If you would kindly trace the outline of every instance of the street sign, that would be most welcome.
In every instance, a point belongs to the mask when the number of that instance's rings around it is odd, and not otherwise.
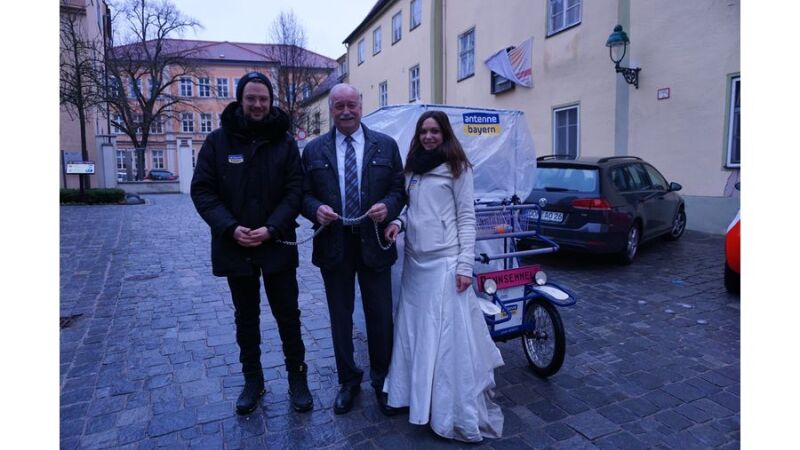
[[[66,174],[95,174],[95,163],[92,161],[77,161],[75,162],[68,162],[66,165]]]

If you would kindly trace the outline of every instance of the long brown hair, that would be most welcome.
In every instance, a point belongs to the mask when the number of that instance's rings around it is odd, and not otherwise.
[[[420,141],[420,136],[423,122],[429,118],[433,118],[437,123],[441,130],[443,139],[442,143],[439,147],[444,154],[447,162],[454,178],[458,178],[463,172],[472,166],[454,133],[447,114],[438,110],[427,110],[419,118],[417,122],[414,135],[410,144],[409,151],[406,161],[405,172],[411,172],[409,161],[420,151],[424,151]]]

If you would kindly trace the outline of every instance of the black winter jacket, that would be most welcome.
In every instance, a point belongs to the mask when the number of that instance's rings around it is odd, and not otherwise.
[[[282,110],[273,106],[267,118],[257,125],[245,120],[239,102],[233,102],[226,107],[221,117],[222,126],[208,135],[198,155],[191,187],[191,197],[199,214],[212,230],[211,253],[213,273],[217,276],[236,276],[253,275],[253,264],[259,266],[266,272],[277,272],[298,267],[297,247],[276,243],[275,239],[296,241],[296,219],[301,205],[303,176],[297,144],[288,132],[290,119]],[[233,238],[233,231],[237,225],[255,229],[266,225],[274,235],[257,247],[248,248],[240,246]]]

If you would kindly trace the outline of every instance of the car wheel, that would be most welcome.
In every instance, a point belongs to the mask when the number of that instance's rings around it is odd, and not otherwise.
[[[724,282],[726,289],[729,293],[736,294],[740,294],[740,275],[731,269],[726,262],[724,265]]]
[[[677,213],[673,221],[672,228],[665,238],[672,241],[679,239],[685,231],[686,227],[687,220],[684,208],[680,208]]]
[[[619,262],[624,265],[628,265],[633,262],[637,253],[640,242],[640,229],[638,224],[633,224],[628,232],[625,244],[622,251],[619,255]]]

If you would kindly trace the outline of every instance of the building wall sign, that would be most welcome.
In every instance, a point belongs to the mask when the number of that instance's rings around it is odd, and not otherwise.
[[[499,114],[471,112],[462,114],[464,134],[468,136],[499,135],[502,129]]]
[[[70,162],[66,164],[66,174],[95,174],[95,163],[92,161],[78,161],[76,162]]]
[[[670,88],[661,88],[663,89],[658,89],[657,94],[657,98],[658,100],[662,100],[669,99],[670,97]]]

